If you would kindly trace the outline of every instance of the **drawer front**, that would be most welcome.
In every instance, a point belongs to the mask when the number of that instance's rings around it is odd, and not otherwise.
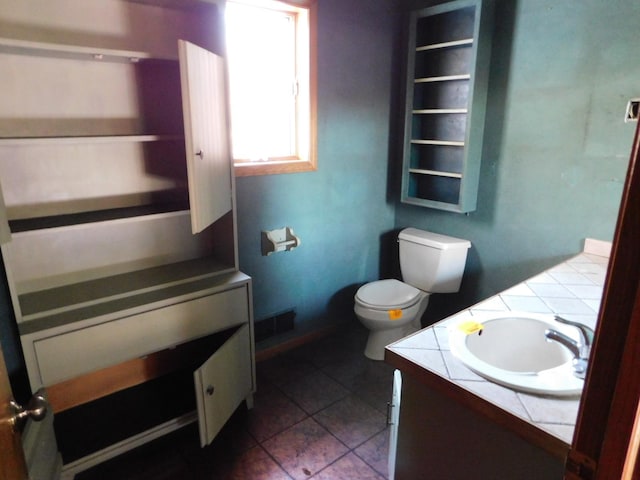
[[[42,385],[47,386],[86,373],[151,353],[249,321],[248,294],[246,285],[240,287],[140,314],[111,321],[98,325],[35,341],[34,348]]]

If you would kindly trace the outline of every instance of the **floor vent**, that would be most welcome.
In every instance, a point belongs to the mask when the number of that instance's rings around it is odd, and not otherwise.
[[[254,327],[255,340],[258,342],[277,334],[292,330],[294,327],[294,319],[296,314],[294,309],[284,311],[263,319],[256,321]]]

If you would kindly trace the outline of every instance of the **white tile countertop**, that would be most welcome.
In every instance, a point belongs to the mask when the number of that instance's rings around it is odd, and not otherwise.
[[[523,282],[427,328],[423,329],[388,346],[386,360],[401,370],[409,370],[414,374],[423,376],[427,383],[437,383],[442,390],[442,379],[464,390],[464,398],[471,402],[478,398],[485,401],[484,412],[487,403],[510,416],[516,418],[516,422],[502,421],[506,425],[517,423],[520,433],[530,425],[532,439],[544,442],[546,438],[555,444],[555,450],[568,448],[571,443],[580,401],[579,397],[556,397],[535,395],[521,392],[493,383],[474,373],[450,352],[448,341],[448,330],[449,326],[471,316],[496,312],[513,311],[558,314],[566,318],[579,321],[594,328],[597,320],[607,268],[610,243],[588,240],[582,253]],[[540,435],[539,429],[549,435]],[[496,411],[490,414],[495,419]]]

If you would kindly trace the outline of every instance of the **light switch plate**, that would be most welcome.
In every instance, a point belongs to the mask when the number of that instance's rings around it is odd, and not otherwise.
[[[626,110],[625,115],[625,123],[633,122],[637,122],[640,115],[640,98],[635,98],[628,101]]]

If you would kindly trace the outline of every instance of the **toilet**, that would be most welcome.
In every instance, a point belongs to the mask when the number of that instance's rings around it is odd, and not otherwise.
[[[369,331],[365,354],[369,359],[384,360],[384,347],[421,328],[421,318],[426,309],[431,293],[451,293],[459,290],[466,262],[467,252],[471,245],[470,241],[408,227],[398,234],[400,265],[403,281],[388,279],[371,282],[360,287],[356,293],[354,310],[357,317]]]

